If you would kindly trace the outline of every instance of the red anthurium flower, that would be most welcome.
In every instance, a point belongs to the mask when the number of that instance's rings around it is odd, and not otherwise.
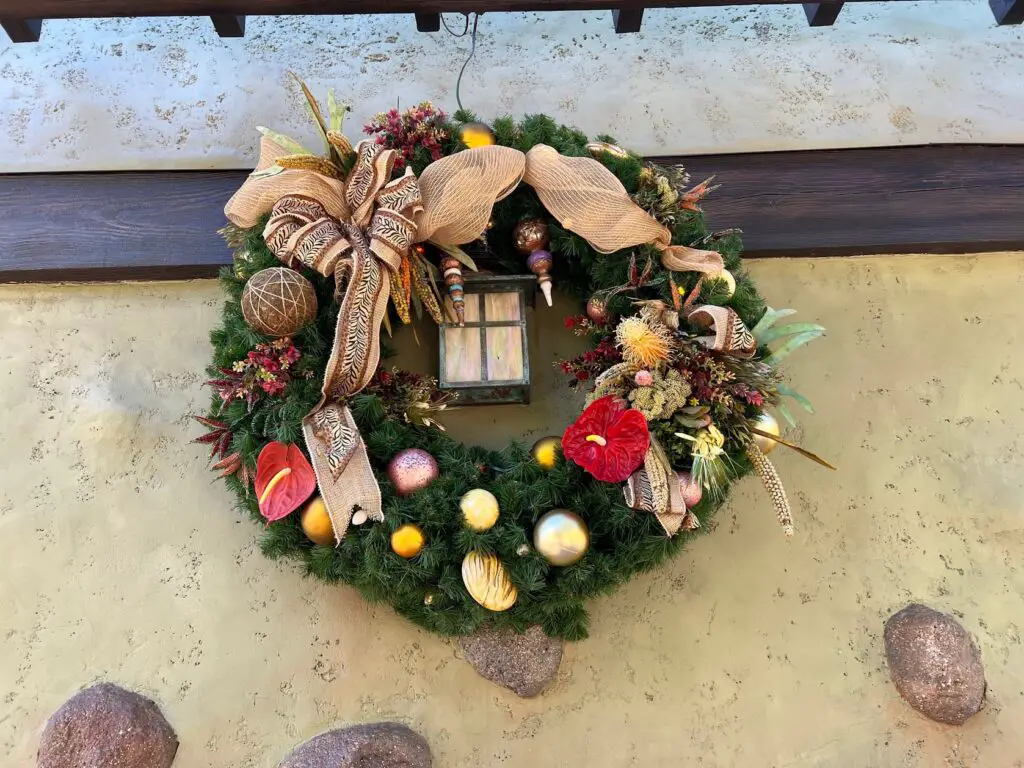
[[[642,464],[650,444],[650,437],[646,420],[640,412],[629,408],[622,399],[609,395],[599,399],[586,408],[579,418],[565,432],[562,439],[563,455],[578,464],[600,481],[607,482],[624,482]]]
[[[267,444],[258,456],[255,489],[261,514],[270,522],[284,518],[303,504],[315,490],[317,481],[314,470],[298,446],[294,444],[285,444],[275,441]]]

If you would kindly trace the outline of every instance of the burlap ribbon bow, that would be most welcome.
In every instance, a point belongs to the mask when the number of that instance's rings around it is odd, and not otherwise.
[[[371,519],[382,520],[381,495],[357,427],[345,401],[369,383],[380,359],[379,335],[391,289],[391,274],[398,272],[403,255],[413,243],[429,240],[453,246],[474,241],[485,229],[494,205],[524,181],[535,188],[542,203],[563,227],[584,237],[598,252],[607,253],[650,242],[661,251],[663,264],[670,270],[713,273],[723,268],[720,254],[671,244],[671,232],[636,205],[615,175],[594,159],[564,156],[542,144],[524,154],[510,147],[492,146],[466,150],[433,162],[418,179],[407,168],[405,176],[390,182],[396,153],[365,140],[356,147],[356,162],[344,182],[307,169],[276,170],[273,163],[288,151],[264,136],[258,167],[225,207],[227,218],[239,227],[253,227],[268,210],[272,212],[263,235],[270,249],[288,266],[304,265],[338,280],[340,308],[332,353],[324,376],[321,401],[303,421],[304,436],[338,542],[344,537],[355,509],[361,509]]]

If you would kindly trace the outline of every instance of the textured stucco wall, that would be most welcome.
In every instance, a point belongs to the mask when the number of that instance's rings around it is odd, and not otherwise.
[[[152,285],[0,287],[0,442],[0,638],[0,764],[31,766],[39,731],[48,714],[80,686],[104,678],[139,690],[158,700],[183,742],[176,763],[183,768],[271,768],[297,742],[333,725],[387,719],[404,721],[427,736],[438,766],[646,766],[947,768],[1018,765],[1024,750],[1024,647],[1021,642],[1024,601],[1021,450],[1024,253],[973,256],[755,262],[751,267],[772,305],[799,307],[801,317],[826,324],[829,336],[791,357],[791,377],[819,409],[793,436],[838,464],[836,475],[779,448],[774,455],[794,502],[798,534],[787,543],[755,478],[745,480],[710,532],[666,567],[593,604],[592,639],[568,647],[557,684],[541,698],[525,702],[477,677],[452,644],[416,629],[382,606],[368,606],[350,590],[306,581],[291,565],[264,560],[256,546],[258,527],[231,509],[229,496],[204,468],[202,448],[186,441],[198,431],[185,415],[205,404],[201,373],[221,298],[215,282]],[[956,613],[979,641],[990,686],[987,707],[960,729],[933,725],[905,706],[888,680],[881,638],[884,618],[913,599]],[[477,414],[458,425],[458,434],[504,439],[524,423]],[[552,315],[534,320],[537,371],[567,335]]]
[[[914,3],[848,3],[834,28],[808,28],[801,7],[732,7],[647,11],[641,35],[614,35],[609,12],[484,15],[476,60],[468,67],[462,90],[464,103],[484,117],[543,111],[595,134],[609,132],[640,152],[696,153],[939,142],[1018,142],[1024,139],[1024,66],[1020,27],[996,27],[986,0],[923,0]],[[303,75],[321,96],[330,85],[355,106],[351,124],[358,127],[377,110],[430,98],[448,110],[455,108],[455,83],[469,40],[416,32],[412,15],[359,17],[249,17],[245,39],[219,39],[207,18],[47,21],[39,44],[0,46],[0,171],[100,169],[250,167],[254,160],[256,123],[310,136],[296,88],[285,81],[287,69]],[[461,30],[460,17],[449,15],[449,22]]]

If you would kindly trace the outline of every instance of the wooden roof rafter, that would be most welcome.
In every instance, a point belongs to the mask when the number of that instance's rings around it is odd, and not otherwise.
[[[810,26],[831,26],[845,5],[860,2],[909,2],[913,0],[821,0],[815,3],[796,0],[30,0],[0,0],[0,24],[13,42],[37,42],[42,32],[42,22],[48,19],[184,16],[208,16],[220,37],[243,37],[246,15],[303,15],[414,14],[420,32],[439,32],[441,13],[471,13],[611,10],[615,31],[620,33],[639,32],[646,8],[696,8],[722,6],[801,5]],[[1024,0],[988,0],[998,25],[1024,23]]]

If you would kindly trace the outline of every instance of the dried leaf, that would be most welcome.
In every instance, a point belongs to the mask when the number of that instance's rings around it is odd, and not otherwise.
[[[819,331],[823,333],[826,329],[819,324],[803,322],[805,323],[792,323],[780,326],[775,326],[765,330],[757,339],[758,345],[766,345],[778,339],[788,336],[815,331]]]
[[[257,126],[257,129],[260,133],[268,138],[293,154],[310,154],[309,150],[305,148],[298,142],[292,138],[264,126]]]
[[[797,310],[791,309],[774,310],[769,306],[760,320],[750,332],[760,344],[760,334],[772,326],[779,320],[785,317],[795,314]]]
[[[333,87],[328,90],[327,102],[328,106],[329,132],[341,134],[343,128],[344,118],[349,108],[346,103],[337,101],[334,88]]]
[[[763,361],[767,365],[774,367],[790,354],[801,346],[823,335],[823,331],[812,331],[793,336],[785,343],[776,350]]]
[[[804,408],[809,413],[815,413],[812,403],[804,396],[800,393],[794,390],[786,384],[780,383],[777,388],[779,394],[794,400]]]
[[[254,179],[263,179],[278,175],[283,172],[285,168],[275,163],[261,171],[255,171],[251,173],[249,178]]]
[[[291,76],[299,85],[306,99],[307,110],[318,127],[324,143],[325,152],[333,158],[340,161],[340,159],[334,157],[335,152],[328,139],[328,127],[324,119],[322,112],[318,103],[306,84],[294,72],[288,72]]]
[[[447,254],[458,261],[463,265],[475,272],[479,271],[474,261],[467,253],[457,246],[441,244],[433,241],[429,241],[434,245]]]
[[[755,434],[770,439],[791,449],[794,450],[803,456],[825,467],[835,471],[837,468],[825,460],[813,453],[776,435],[761,430],[755,427],[749,427],[750,431]]]

